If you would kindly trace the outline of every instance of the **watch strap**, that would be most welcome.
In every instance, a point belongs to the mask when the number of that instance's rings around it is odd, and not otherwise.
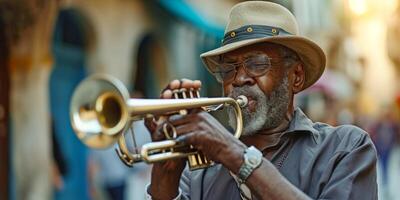
[[[251,146],[245,150],[244,155],[244,161],[239,170],[239,172],[237,176],[240,184],[243,184],[252,173],[252,172],[260,166],[262,162],[262,157],[263,157],[261,152],[253,146]]]

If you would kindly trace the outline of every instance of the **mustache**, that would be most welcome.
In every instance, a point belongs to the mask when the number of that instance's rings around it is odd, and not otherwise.
[[[263,95],[264,95],[262,91],[257,87],[259,86],[254,85],[250,86],[248,85],[244,85],[246,86],[239,87],[235,87],[228,95],[228,97],[235,98],[235,100],[238,96],[242,95],[253,98],[253,99],[257,99],[258,96]]]

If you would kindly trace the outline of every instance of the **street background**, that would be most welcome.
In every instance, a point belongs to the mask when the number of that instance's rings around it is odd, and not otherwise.
[[[0,0],[0,150],[0,197],[11,199],[55,199],[59,200],[114,199],[144,199],[144,189],[149,180],[150,165],[140,164],[130,169],[121,163],[113,148],[105,150],[92,150],[84,146],[74,134],[69,121],[69,106],[72,93],[80,81],[93,73],[107,73],[120,79],[130,90],[132,97],[157,98],[161,89],[171,80],[184,78],[197,79],[203,81],[202,96],[216,97],[222,95],[221,88],[203,66],[199,57],[200,53],[220,46],[229,11],[233,5],[243,1],[235,0],[84,0]],[[379,154],[378,172],[380,200],[400,200],[400,1],[393,0],[274,0],[293,12],[298,21],[301,33],[315,41],[323,48],[327,56],[327,67],[323,76],[315,85],[297,96],[296,105],[301,107],[311,119],[333,125],[354,124],[364,129],[371,135]],[[149,141],[149,136],[141,121],[132,124],[139,144]]]

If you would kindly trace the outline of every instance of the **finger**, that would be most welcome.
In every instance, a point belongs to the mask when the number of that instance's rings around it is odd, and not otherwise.
[[[168,82],[168,86],[167,84],[166,86],[162,91],[162,92],[168,89],[171,89],[171,86],[173,82],[178,81],[180,80],[175,79],[173,80],[169,83]]]
[[[199,122],[199,117],[198,119],[197,113],[193,114],[190,114],[182,116],[183,117],[171,118],[170,117],[169,122],[176,127],[181,125],[195,122]]]
[[[197,126],[197,122],[196,124],[191,123],[189,124],[184,124],[176,127],[175,125],[176,131],[178,136],[181,135],[187,134],[187,133],[195,131],[201,129]]]
[[[172,98],[172,94],[173,94],[171,90],[169,89],[165,90],[161,95],[160,98],[165,99],[171,99]]]
[[[163,130],[162,130],[164,123],[167,120],[162,116],[160,116],[157,122],[154,117],[149,117],[144,119],[144,123],[145,125],[148,129],[151,134],[151,137],[153,141],[156,141],[165,140],[165,136]]]
[[[171,90],[178,89],[181,87],[181,81],[177,80],[174,80],[170,82],[169,87]]]
[[[154,118],[152,117],[147,117],[149,118],[144,118],[144,124],[149,131],[150,132],[154,132],[156,129],[157,125],[154,121]]]
[[[196,80],[194,81],[193,82],[193,88],[196,89],[200,89],[202,84],[200,80]]]
[[[194,86],[194,82],[192,80],[186,79],[181,79],[181,88],[187,88],[185,89],[193,88]]]
[[[154,129],[156,130],[152,132],[151,136],[153,141],[161,141],[166,139],[166,138],[165,134],[163,130],[163,125],[165,124],[160,124]]]
[[[203,109],[199,108],[193,108],[195,109],[190,109],[188,114],[186,115],[170,118],[169,121],[172,125],[177,126],[179,126],[183,124],[195,122],[197,123],[201,123],[205,118],[212,117],[209,113],[205,112]]]
[[[203,112],[205,111],[201,108],[194,108],[189,110],[189,114],[197,114],[201,112]]]
[[[170,90],[179,88],[180,86],[180,81],[176,79],[172,81],[161,91],[161,95],[162,94],[167,90]]]
[[[199,150],[202,150],[202,148],[200,144],[202,143],[202,139],[206,133],[206,131],[196,130],[180,136],[176,139],[177,142],[182,143],[185,145],[192,145]]]
[[[189,145],[189,143],[188,142],[190,137],[194,137],[192,136],[196,133],[193,132],[190,132],[190,133],[183,135],[180,136],[175,139],[178,143],[185,145]]]

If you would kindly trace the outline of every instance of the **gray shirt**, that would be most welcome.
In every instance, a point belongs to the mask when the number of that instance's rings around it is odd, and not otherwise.
[[[343,200],[352,199],[359,200],[377,199],[377,191],[376,168],[377,157],[375,148],[368,134],[361,129],[350,125],[346,125],[334,127],[321,123],[313,123],[300,109],[296,109],[293,118],[288,129],[281,137],[282,145],[271,158],[271,162],[275,165],[283,176],[290,182],[301,190],[306,194],[313,199],[332,199]],[[181,194],[180,199],[205,200],[239,200],[241,199],[239,190],[235,181],[226,169],[220,164],[205,169],[193,171],[185,170],[182,176],[180,186]]]

